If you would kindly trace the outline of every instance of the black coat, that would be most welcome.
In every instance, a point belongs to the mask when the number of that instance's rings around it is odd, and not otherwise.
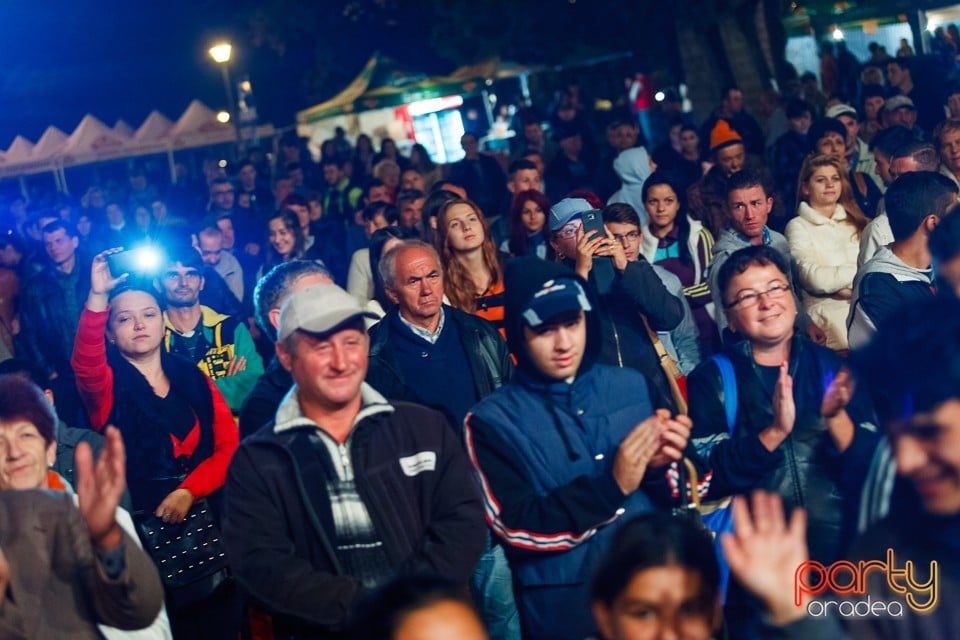
[[[80,258],[78,253],[74,268],[78,276],[75,288],[75,314],[69,313],[64,297],[64,291],[58,283],[59,276],[50,264],[20,286],[23,293],[23,308],[21,314],[22,327],[30,359],[49,376],[53,373],[72,376],[70,361],[80,313],[84,306],[90,287],[90,264]]]
[[[330,501],[324,486],[333,463],[325,446],[311,443],[312,425],[294,426],[276,433],[272,422],[241,444],[230,466],[225,487],[224,540],[237,581],[251,602],[271,615],[277,638],[345,638],[344,626],[355,603],[366,591],[359,581],[344,573],[336,553]],[[395,574],[433,573],[466,585],[484,548],[486,536],[482,502],[470,462],[442,415],[424,407],[403,403],[392,403],[393,411],[368,414],[357,423],[348,441],[358,494],[366,506]],[[420,464],[414,469],[409,462],[414,455]]]

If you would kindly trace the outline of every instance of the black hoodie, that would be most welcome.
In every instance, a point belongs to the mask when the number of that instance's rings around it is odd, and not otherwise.
[[[587,295],[593,311],[585,314],[587,325],[587,340],[584,356],[578,371],[578,376],[588,370],[599,359],[602,343],[601,323],[597,319],[597,311],[600,307],[595,290],[573,271],[563,264],[548,261],[532,256],[517,257],[508,263],[505,271],[504,320],[508,344],[511,352],[517,360],[518,367],[533,377],[544,378],[538,367],[532,361],[527,350],[524,329],[525,324],[522,316],[534,294],[541,289],[548,280],[563,278],[572,278],[580,283]]]

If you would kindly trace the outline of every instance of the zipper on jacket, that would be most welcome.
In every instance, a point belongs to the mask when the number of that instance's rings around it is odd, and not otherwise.
[[[623,369],[624,366],[621,351],[619,336],[616,326],[616,322],[611,322],[611,324],[615,341],[617,356],[618,366]]]

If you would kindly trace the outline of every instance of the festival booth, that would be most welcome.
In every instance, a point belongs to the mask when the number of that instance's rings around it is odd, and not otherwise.
[[[357,77],[342,91],[333,98],[297,113],[298,134],[307,138],[310,151],[318,157],[321,143],[334,135],[335,128],[341,127],[352,137],[364,132],[377,139],[391,137],[402,147],[417,142],[424,145],[434,160],[441,163],[454,162],[462,158],[463,154],[459,141],[466,128],[465,119],[485,118],[479,123],[471,123],[470,130],[487,131],[495,120],[487,90],[497,80],[525,75],[534,70],[516,65],[503,65],[496,59],[458,69],[449,76],[428,76],[402,69],[392,60],[375,53]],[[471,98],[474,106],[469,108]]]
[[[174,152],[186,149],[195,149],[233,143],[237,140],[237,133],[233,125],[219,122],[216,112],[195,99],[175,122],[155,110],[150,113],[139,128],[135,130],[123,120],[118,120],[112,128],[90,114],[84,117],[73,132],[68,135],[55,127],[49,127],[35,144],[21,136],[17,136],[6,152],[0,151],[0,178],[22,178],[37,174],[51,171],[58,191],[68,191],[67,169],[145,156],[163,154],[167,156],[171,178],[175,183]],[[274,132],[272,125],[261,125],[254,134],[263,137],[273,136]]]

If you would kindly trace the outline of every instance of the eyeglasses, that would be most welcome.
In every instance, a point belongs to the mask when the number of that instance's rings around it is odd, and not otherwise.
[[[770,284],[768,289],[761,291],[747,290],[742,293],[730,303],[724,306],[727,308],[733,308],[738,306],[742,309],[752,308],[759,303],[761,296],[768,295],[772,298],[777,299],[781,298],[788,292],[790,288],[788,284],[784,282],[774,282]]]
[[[613,234],[613,239],[622,244],[625,240],[631,243],[637,242],[641,236],[641,233],[638,231],[633,231],[623,234]]]
[[[579,220],[568,224],[556,231],[556,235],[561,238],[567,239],[575,237],[581,228],[583,223]]]

